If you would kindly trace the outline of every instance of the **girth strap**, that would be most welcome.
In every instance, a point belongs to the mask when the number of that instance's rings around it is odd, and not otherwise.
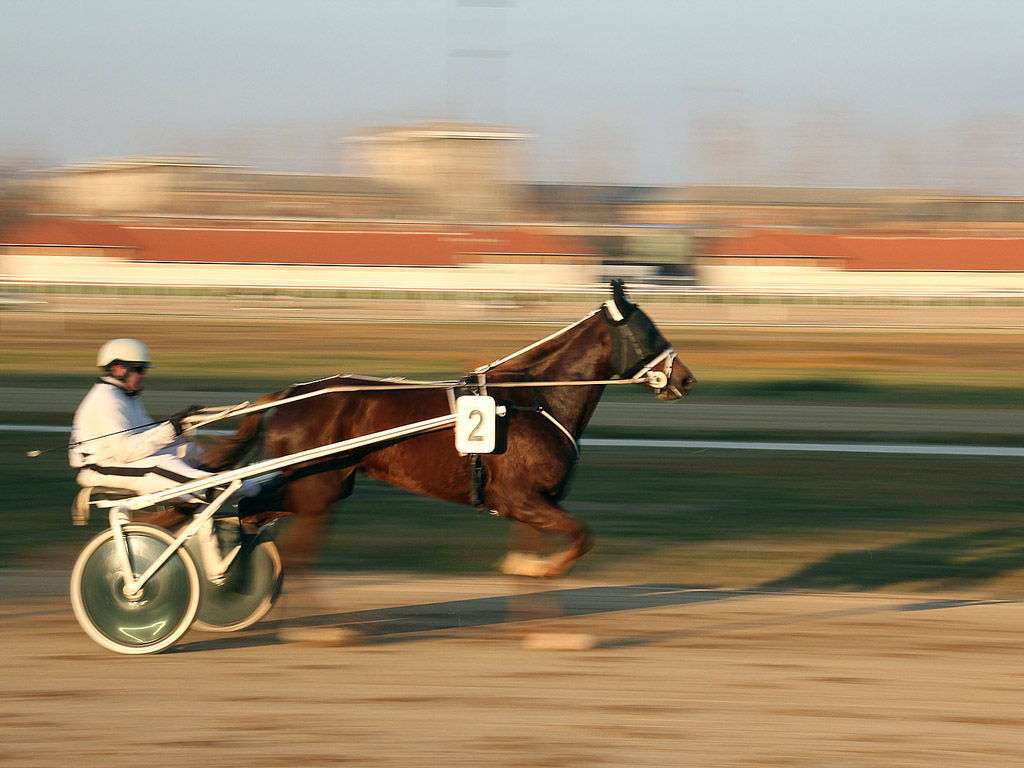
[[[484,503],[484,494],[487,478],[486,470],[483,464],[481,454],[469,454],[470,476],[470,501],[471,505],[481,510],[487,509]]]

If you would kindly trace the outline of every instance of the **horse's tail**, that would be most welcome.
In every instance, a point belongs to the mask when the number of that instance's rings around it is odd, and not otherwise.
[[[240,465],[253,448],[252,444],[263,436],[263,422],[272,409],[264,410],[248,414],[244,417],[233,435],[218,439],[203,447],[199,457],[199,464],[203,469],[213,472],[223,471]],[[266,395],[258,399],[253,405],[258,406],[277,401],[289,395],[291,388]]]

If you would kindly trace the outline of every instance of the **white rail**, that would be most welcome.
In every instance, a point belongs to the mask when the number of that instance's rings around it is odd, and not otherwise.
[[[608,295],[606,283],[550,285],[459,286],[441,287],[424,286],[396,288],[392,285],[300,284],[276,287],[257,284],[229,283],[118,281],[88,279],[76,280],[49,280],[13,275],[0,275],[0,288],[20,294],[40,295],[62,294],[88,289],[90,295],[107,291],[120,295],[127,289],[135,289],[138,293],[180,291],[183,298],[205,292],[247,295],[252,292],[255,298],[270,296],[290,297],[297,292],[315,296],[342,293],[376,298],[380,296],[401,299],[411,296],[442,299],[453,297],[520,295],[542,296],[553,300]],[[879,286],[875,288],[860,286],[845,287],[785,285],[731,288],[711,286],[646,283],[641,280],[626,280],[630,295],[685,301],[773,300],[786,299],[827,302],[854,299],[902,303],[935,300],[971,301],[976,300],[1024,300],[1024,288],[979,288],[974,290]]]

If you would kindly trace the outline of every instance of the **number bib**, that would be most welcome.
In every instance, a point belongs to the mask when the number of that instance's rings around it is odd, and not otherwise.
[[[455,433],[456,449],[463,454],[493,453],[496,446],[496,401],[490,396],[463,396],[456,399],[456,418]]]

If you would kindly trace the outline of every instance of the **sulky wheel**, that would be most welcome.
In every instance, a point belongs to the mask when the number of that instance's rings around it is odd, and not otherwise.
[[[193,559],[184,548],[179,548],[142,587],[139,596],[126,596],[123,589],[125,581],[114,540],[114,532],[108,529],[92,539],[78,557],[71,577],[71,599],[76,618],[89,637],[107,649],[126,654],[146,654],[160,652],[176,642],[190,627],[197,614],[200,597],[200,579]],[[166,530],[148,524],[130,523],[123,526],[131,562],[136,576],[142,574],[175,540]]]
[[[242,549],[227,570],[223,583],[216,584],[201,576],[201,600],[194,628],[211,632],[231,632],[251,626],[267,614],[279,595],[283,579],[282,561],[273,541],[260,539],[258,534],[248,531],[241,536]],[[202,554],[197,537],[192,537],[187,545],[203,574]]]

